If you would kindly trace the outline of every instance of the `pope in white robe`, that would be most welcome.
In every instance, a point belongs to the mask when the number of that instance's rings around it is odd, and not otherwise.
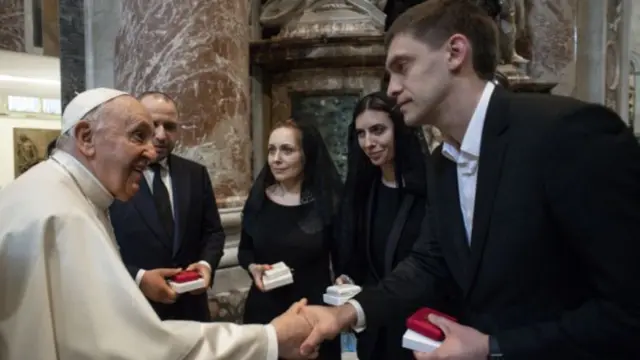
[[[77,158],[62,150],[56,150],[51,158],[35,166],[0,191],[0,359],[13,360],[145,359],[154,360],[203,359],[278,359],[278,347],[283,345],[280,335],[295,337],[291,330],[279,331],[278,324],[262,325],[238,325],[227,323],[201,323],[181,321],[160,321],[122,263],[108,216],[107,210],[114,197],[90,170]],[[63,114],[63,132],[71,129],[92,109],[124,94],[110,89],[94,89],[78,96],[82,104],[71,102]],[[286,326],[297,323],[299,316],[284,314]],[[302,340],[306,335],[297,335]]]

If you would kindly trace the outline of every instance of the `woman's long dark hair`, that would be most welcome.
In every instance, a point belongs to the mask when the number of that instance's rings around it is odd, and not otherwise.
[[[339,225],[336,229],[335,240],[339,242],[337,247],[342,249],[334,262],[337,272],[342,271],[350,259],[353,250],[353,246],[359,236],[364,233],[366,209],[370,191],[374,183],[381,179],[381,171],[379,167],[372,164],[370,160],[359,145],[355,124],[356,118],[367,110],[378,111],[388,114],[393,125],[394,137],[394,166],[396,182],[401,196],[407,191],[419,194],[426,194],[426,170],[425,157],[428,156],[417,132],[422,130],[408,127],[404,122],[403,116],[392,99],[383,92],[374,92],[363,97],[356,105],[351,123],[348,130],[348,150],[347,173],[344,194],[342,198],[339,220]]]
[[[397,108],[394,101],[381,92],[376,92],[367,95],[360,100],[355,108],[352,120],[348,130],[348,156],[347,175],[345,187],[349,195],[354,195],[356,208],[362,208],[367,199],[369,190],[374,181],[380,180],[381,171],[378,166],[373,165],[359,144],[355,127],[356,118],[367,110],[378,111],[388,114],[393,125],[394,135],[394,166],[396,182],[401,194],[408,187],[410,191],[424,193],[425,163],[425,155],[417,133],[421,129],[414,129],[407,126],[404,122],[403,115]],[[366,189],[366,191],[354,192],[349,192],[349,189]]]
[[[339,197],[342,191],[343,185],[339,174],[318,129],[311,124],[304,122],[297,122],[289,120],[275,126],[274,129],[285,127],[299,132],[303,157],[303,177],[301,189],[301,203],[314,202],[314,218],[321,221],[323,226],[327,226],[331,224],[338,209]],[[276,182],[274,176],[266,162],[251,189],[243,210],[243,229],[250,235],[255,236],[254,231],[260,231],[256,227],[256,220],[263,206],[265,197],[265,190]]]

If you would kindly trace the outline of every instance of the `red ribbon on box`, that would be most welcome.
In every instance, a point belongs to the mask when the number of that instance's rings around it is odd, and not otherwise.
[[[183,271],[171,277],[171,281],[175,282],[176,283],[183,283],[197,280],[202,277],[201,276],[197,271]]]
[[[406,324],[407,328],[419,334],[437,341],[444,341],[445,335],[441,329],[428,320],[428,315],[433,314],[446,318],[453,321],[457,321],[455,318],[432,309],[425,307],[417,311],[407,319]]]

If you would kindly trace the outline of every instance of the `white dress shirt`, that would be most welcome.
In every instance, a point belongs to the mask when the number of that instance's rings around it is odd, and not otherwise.
[[[443,143],[442,152],[443,156],[457,164],[457,174],[460,205],[468,242],[470,244],[472,231],[478,170],[482,136],[487,111],[490,99],[496,86],[491,82],[487,82],[480,99],[475,109],[464,135],[459,149],[454,145],[446,141]],[[357,315],[357,322],[354,330],[358,332],[363,331],[366,326],[365,314],[361,306],[357,301],[352,299],[348,302],[356,309]]]
[[[158,162],[161,166],[161,177],[163,183],[167,189],[169,196],[171,207],[172,214],[175,220],[174,193],[173,192],[172,181],[166,158]],[[150,191],[153,195],[153,182],[155,177],[155,173],[150,167],[144,170],[143,174],[147,183]],[[139,286],[143,276],[146,270],[140,269],[136,275],[135,280],[138,285]],[[210,264],[203,260],[198,262],[208,267],[211,272],[212,270]]]
[[[488,82],[476,107],[463,138],[459,150],[456,146],[444,141],[442,151],[443,156],[457,164],[457,175],[460,206],[462,214],[468,242],[470,243],[473,224],[478,169],[482,135],[489,101],[495,87],[494,83]]]

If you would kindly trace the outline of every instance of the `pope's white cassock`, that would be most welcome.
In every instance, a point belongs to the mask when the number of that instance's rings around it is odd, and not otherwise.
[[[183,321],[160,321],[122,263],[107,212],[113,198],[95,177],[71,155],[58,150],[50,159],[39,164],[0,191],[0,360],[55,360],[103,359],[162,360],[195,359],[277,359],[277,339],[273,326],[220,323],[203,324]]]

